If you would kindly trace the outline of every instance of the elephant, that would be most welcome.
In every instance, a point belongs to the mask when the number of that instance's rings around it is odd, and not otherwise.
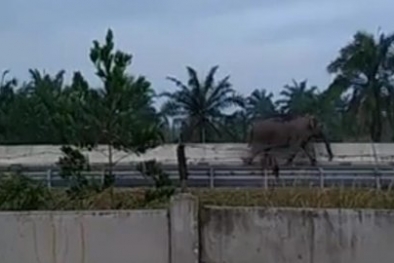
[[[330,145],[323,131],[322,125],[314,115],[305,115],[303,116],[284,116],[274,117],[263,120],[258,120],[253,123],[249,135],[249,147],[251,147],[251,156],[244,159],[245,163],[250,164],[257,155],[264,151],[266,154],[276,148],[286,148],[295,149],[288,159],[286,164],[291,164],[300,148],[304,150],[310,161],[313,167],[316,165],[316,160],[307,150],[308,143],[313,139],[322,139],[325,144],[329,157],[329,161],[332,161],[333,155]]]
[[[263,168],[266,169],[268,165],[268,167],[272,167],[272,173],[276,176],[274,177],[279,178],[279,165],[278,165],[276,157],[271,153],[265,152],[263,157],[262,157],[260,161]]]

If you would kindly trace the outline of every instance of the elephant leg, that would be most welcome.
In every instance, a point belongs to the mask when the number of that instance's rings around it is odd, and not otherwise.
[[[260,163],[262,175],[263,176],[265,175],[265,171],[267,167],[267,152],[263,152],[265,153],[260,157]]]
[[[291,153],[290,157],[287,159],[286,164],[287,165],[293,164],[292,163],[298,152],[297,150],[296,153],[295,151],[292,155]]]
[[[251,150],[249,154],[249,157],[248,157],[244,159],[245,163],[249,165],[252,164],[253,160],[255,159],[258,154],[262,152],[262,149],[256,145],[252,145],[251,148]]]
[[[264,157],[261,159],[264,160],[264,169],[266,169],[269,167],[271,167],[273,173],[278,180],[279,176],[279,166],[277,162],[277,160],[273,154],[266,150],[264,153]]]
[[[299,140],[293,139],[290,138],[287,143],[290,147],[290,151],[291,149],[295,149],[295,151],[293,151],[287,159],[286,165],[291,165],[294,159],[297,155],[301,147]],[[292,148],[291,146],[293,141],[294,145]]]
[[[251,154],[249,158],[247,158],[246,162],[249,164],[251,164],[256,157],[258,155],[264,152],[264,156],[266,156],[268,152],[272,149],[272,146],[268,146],[264,144],[259,145],[258,143],[257,145],[253,145],[251,150]]]
[[[302,149],[310,160],[312,166],[314,166],[316,165],[316,161],[315,157],[312,156],[307,149],[307,146],[310,140],[309,137],[307,140],[299,142],[296,144],[294,154],[293,152],[287,160],[286,164],[289,165],[291,164],[298,153],[299,150]]]
[[[274,156],[270,155],[272,156],[270,157],[273,173],[278,180],[279,177],[279,166],[277,162],[277,160]]]
[[[307,143],[304,143],[301,147],[306,154],[310,161],[312,166],[316,166],[317,161],[315,157],[313,156],[312,155],[308,150],[307,147]]]

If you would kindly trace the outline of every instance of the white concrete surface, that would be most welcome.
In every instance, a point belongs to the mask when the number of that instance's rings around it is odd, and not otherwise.
[[[180,194],[172,198],[172,204],[170,208],[170,239],[171,244],[170,248],[171,252],[171,263],[182,263],[186,262],[195,263],[199,263],[199,239],[198,216],[198,201],[196,197],[190,194],[184,193],[186,194]]]
[[[332,143],[331,145],[334,156],[332,164],[340,162],[347,162],[368,164],[376,163],[386,163],[394,161],[394,144],[374,143]],[[211,164],[229,164],[238,165],[242,164],[242,157],[246,157],[248,148],[246,144],[186,144],[186,153],[188,164],[195,164],[202,163]],[[52,165],[56,163],[61,155],[60,146],[55,145],[25,146],[0,146],[0,165],[22,164],[27,165]],[[120,151],[115,151],[114,156],[114,160],[121,164],[128,164],[144,160],[155,159],[164,164],[177,164],[176,151],[176,144],[166,144],[150,150],[144,154],[139,156],[133,154]],[[82,151],[88,158],[91,164],[102,164],[108,162],[107,146],[102,145],[91,151]],[[327,153],[323,144],[319,143],[314,145],[317,160],[322,163],[331,164],[328,161]],[[295,161],[307,161],[305,155],[300,151]]]
[[[200,224],[202,228],[201,233],[201,256],[202,262],[217,263],[223,262],[230,263],[246,262],[251,263],[265,262],[270,263],[300,262],[317,263],[369,263],[373,262],[386,263],[392,263],[394,259],[394,211],[363,210],[315,209],[298,209],[234,208],[212,207],[205,210],[203,220]]]
[[[195,196],[187,194],[180,194],[172,199],[168,209],[143,210],[81,211],[50,211],[28,212],[0,212],[0,263],[14,263],[18,262],[29,263],[122,263],[128,262],[149,263],[178,263],[189,262],[198,263],[199,258],[198,219],[198,202]]]
[[[1,230],[0,241],[0,263],[14,263],[18,262],[29,263],[54,263],[58,262],[67,263],[122,263],[127,262],[156,263],[169,263],[169,234],[167,214],[167,210],[149,210],[139,211],[124,211],[60,212],[0,212],[0,226]]]
[[[198,199],[188,194],[181,194],[172,198],[169,209],[147,210],[102,211],[54,211],[32,212],[0,212],[0,263],[22,263],[99,263],[150,262],[161,263],[202,262],[210,263],[255,262],[277,263],[294,262],[323,263],[368,263],[372,262],[392,263],[394,258],[394,210],[313,209],[244,207],[223,207],[207,206],[198,215]]]

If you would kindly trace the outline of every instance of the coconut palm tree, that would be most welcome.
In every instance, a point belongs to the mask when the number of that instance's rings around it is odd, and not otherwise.
[[[394,34],[385,35],[382,32],[376,40],[374,35],[363,31],[358,31],[353,37],[352,41],[344,47],[340,49],[339,56],[328,65],[327,71],[334,75],[334,80],[329,89],[340,96],[346,92],[350,91],[352,95],[350,99],[347,111],[357,118],[357,123],[361,128],[367,127],[372,140],[377,142],[382,140],[382,131],[384,120],[384,110],[383,95],[387,92],[389,80],[389,67],[390,63],[393,59],[393,52]]]
[[[182,137],[186,140],[196,139],[198,141],[203,143],[212,138],[208,135],[220,135],[226,130],[222,127],[220,119],[225,115],[222,111],[236,105],[243,105],[243,99],[234,92],[229,81],[230,75],[218,81],[215,80],[215,75],[219,67],[214,65],[210,70],[204,80],[199,79],[196,70],[190,67],[186,67],[188,74],[188,79],[186,84],[174,77],[167,77],[167,79],[175,84],[179,88],[174,92],[165,92],[160,95],[168,99],[162,109],[167,114],[178,119],[182,119],[183,123]]]

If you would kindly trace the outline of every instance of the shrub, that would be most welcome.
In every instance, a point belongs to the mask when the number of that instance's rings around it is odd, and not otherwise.
[[[145,193],[145,203],[158,202],[162,202],[168,200],[175,192],[175,188],[172,183],[167,173],[165,173],[160,164],[159,164],[154,160],[151,160],[139,163],[136,168],[143,174],[153,179],[154,183],[154,189],[148,189]]]
[[[51,194],[47,188],[42,182],[38,182],[23,175],[18,173],[9,173],[1,176],[0,183],[0,210],[34,210],[45,209],[51,198]]]
[[[64,156],[59,159],[58,164],[60,167],[60,175],[68,184],[67,194],[73,199],[80,199],[93,191],[97,192],[101,191],[101,187],[93,180],[89,181],[83,173],[90,170],[89,164],[86,158],[80,151],[69,146],[62,146],[61,150]]]

